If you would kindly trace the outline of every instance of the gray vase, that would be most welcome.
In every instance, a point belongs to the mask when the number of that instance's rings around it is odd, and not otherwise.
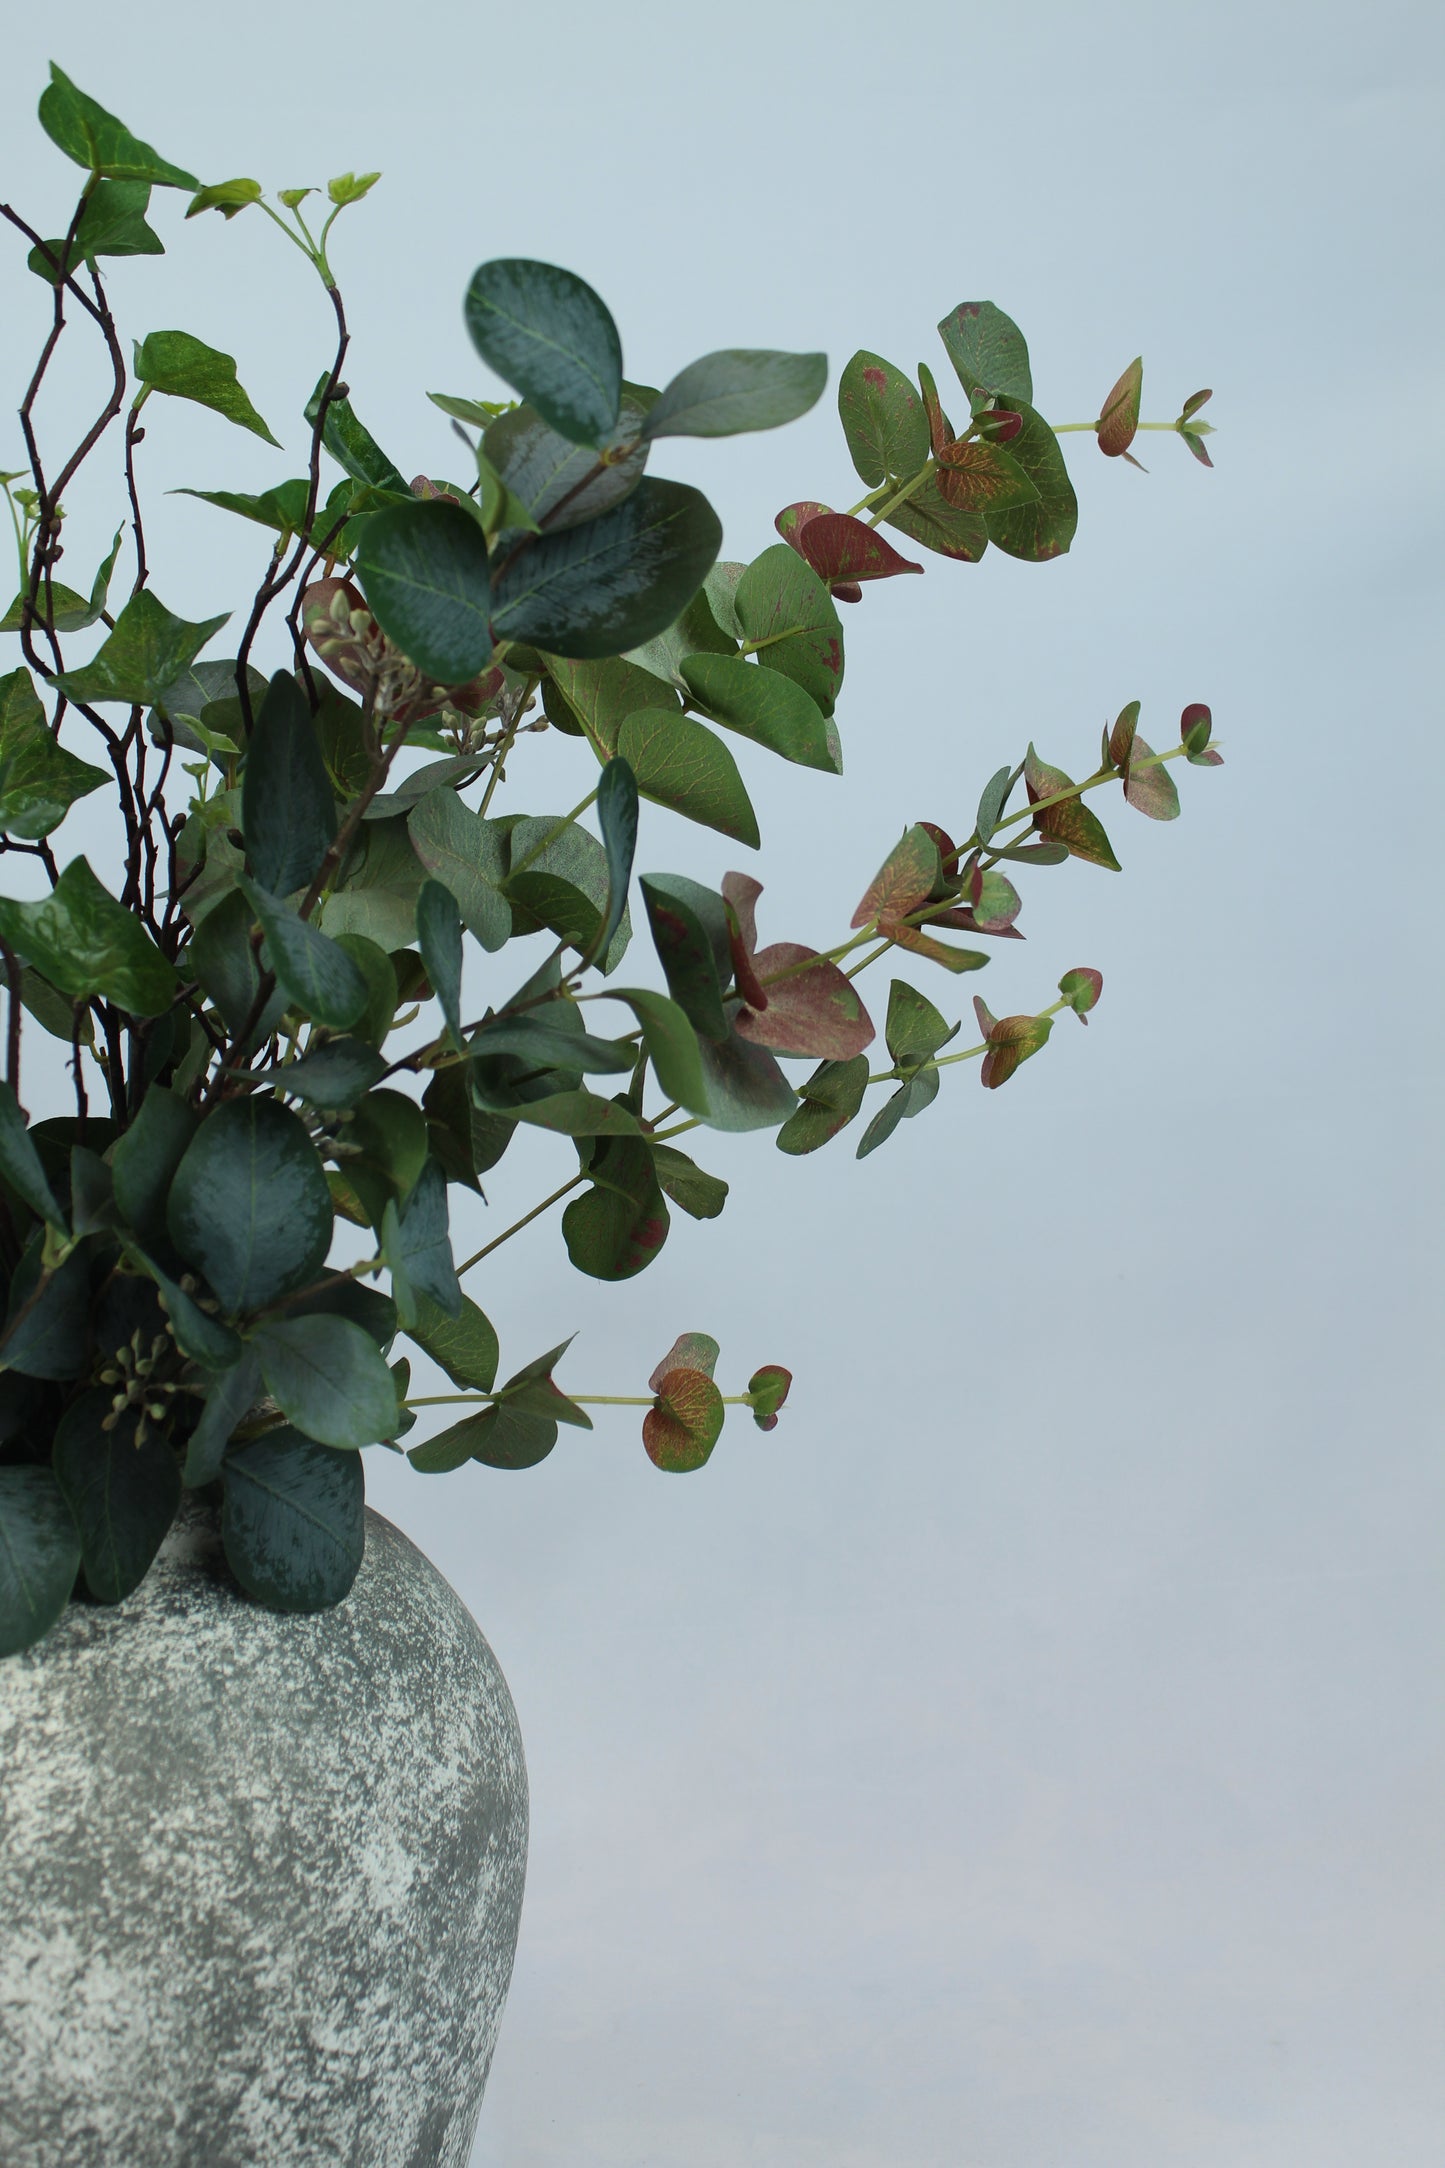
[[[492,1652],[450,1587],[398,1530],[368,1511],[366,1555],[350,1597],[331,1613],[281,1618],[246,1602],[227,1575],[213,1517],[192,1504],[138,1593],[114,1609],[73,1603],[43,1644],[0,1663],[0,2164],[25,2168],[466,2168],[511,1971],[525,1872],[528,1791],[515,1709]]]

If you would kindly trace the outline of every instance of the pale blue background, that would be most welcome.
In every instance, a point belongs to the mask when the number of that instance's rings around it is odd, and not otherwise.
[[[1123,878],[1076,866],[1032,881],[1020,946],[987,973],[994,1009],[1041,1007],[1066,965],[1102,967],[1105,1002],[994,1098],[956,1070],[932,1113],[861,1167],[844,1146],[794,1164],[760,1138],[702,1143],[735,1188],[717,1226],[678,1220],[662,1265],[620,1290],[571,1275],[549,1220],[476,1276],[511,1366],[576,1328],[575,1388],[634,1391],[679,1328],[712,1329],[734,1388],[764,1358],[796,1369],[796,1404],[771,1438],[735,1423],[698,1478],[659,1478],[625,1414],[516,1479],[477,1470],[430,1484],[382,1462],[372,1492],[454,1579],[503,1659],[528,1738],[535,1831],[522,1945],[475,2168],[1436,2168],[1443,2130],[1439,1491],[1440,16],[1423,5],[959,8],[571,6],[101,7],[87,0],[43,30],[32,12],[8,29],[3,191],[59,230],[70,178],[28,119],[49,54],[178,162],[282,185],[379,164],[386,179],[334,247],[358,342],[346,373],[379,436],[417,468],[451,459],[425,389],[482,390],[458,301],[483,256],[528,253],[573,265],[609,298],[641,378],[723,343],[940,358],[932,324],[957,299],[991,295],[1027,328],[1044,411],[1081,420],[1139,350],[1151,418],[1212,383],[1217,472],[1146,438],[1147,480],[1068,438],[1084,516],[1074,556],[1042,570],[990,558],[874,590],[850,617],[841,785],[741,752],[764,814],[764,936],[832,941],[904,821],[968,822],[980,782],[1027,741],[1076,768],[1127,698],[1164,743],[1185,700],[1209,700],[1229,765],[1182,775],[1185,815],[1171,830],[1110,810]],[[329,349],[321,292],[259,216],[182,225],[162,204],[170,264],[116,265],[111,284],[129,331],[178,324],[227,348],[296,459],[299,409]],[[734,555],[755,555],[790,498],[855,496],[830,396],[804,424],[735,446],[669,446],[660,465],[713,493]],[[196,616],[255,582],[264,539],[175,499],[155,520],[156,589]],[[290,469],[216,420],[150,408],[146,481],[244,487]],[[560,811],[587,788],[586,748],[546,738],[518,766],[515,805]],[[472,1246],[568,1171],[565,1145],[500,1169]],[[649,814],[642,862],[714,875],[747,856]],[[9,256],[5,383],[34,342],[45,298]],[[100,554],[100,502],[76,498],[72,565]],[[975,988],[910,973],[954,1014]],[[103,387],[88,352],[56,385]]]

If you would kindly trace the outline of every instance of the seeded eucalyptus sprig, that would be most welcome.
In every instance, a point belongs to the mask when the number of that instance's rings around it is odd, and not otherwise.
[[[771,1130],[785,1155],[815,1151],[861,1117],[859,1159],[937,1101],[945,1069],[974,1060],[987,1090],[1009,1081],[1067,1007],[1086,1023],[1103,986],[1097,968],[1072,966],[1043,1010],[999,1015],[977,999],[978,1043],[905,978],[890,981],[880,1055],[860,980],[883,958],[971,974],[1020,932],[1020,874],[1074,860],[1118,870],[1091,796],[1112,784],[1149,819],[1178,815],[1172,764],[1217,765],[1208,708],[1185,707],[1178,746],[1155,753],[1126,706],[1082,781],[1028,750],[985,782],[975,808],[916,823],[890,848],[833,948],[774,937],[756,877],[635,871],[653,803],[756,850],[762,826],[731,745],[739,739],[829,779],[842,774],[843,606],[922,565],[889,539],[968,565],[989,551],[1041,563],[1069,549],[1079,513],[1058,436],[1087,426],[1115,459],[1148,427],[1175,429],[1207,465],[1197,393],[1169,425],[1140,422],[1138,362],[1113,387],[1097,423],[1053,426],[1036,410],[1024,336],[991,302],[959,304],[939,326],[959,387],[951,420],[933,376],[860,351],[837,384],[844,444],[866,494],[848,510],[795,502],[751,561],[723,560],[721,524],[703,493],[650,471],[669,436],[715,439],[788,424],[822,396],[825,357],[736,348],[701,356],[659,389],[626,376],[620,332],[594,289],[560,267],[505,257],[480,265],[463,298],[466,329],[495,382],[421,397],[406,467],[371,436],[344,381],[351,336],[333,261],[336,222],[379,181],[373,172],[269,193],[253,178],[200,185],[53,69],[39,118],[85,179],[66,233],[53,240],[1,205],[48,297],[49,328],[19,407],[20,465],[5,475],[19,589],[1,624],[19,659],[0,680],[0,849],[37,860],[40,898],[0,897],[0,958],[9,992],[0,1121],[0,1654],[38,1639],[82,1580],[95,1600],[118,1602],[142,1579],[186,1489],[213,1492],[235,1576],[262,1603],[311,1611],[346,1595],[363,1548],[363,1447],[405,1450],[419,1472],[533,1466],[594,1406],[638,1406],[647,1454],[670,1473],[701,1467],[734,1406],[772,1430],[792,1380],[772,1363],[725,1395],[709,1335],[683,1332],[638,1393],[566,1393],[555,1379],[565,1340],[500,1379],[499,1335],[473,1293],[498,1249],[556,1208],[570,1264],[607,1282],[647,1270],[667,1242],[672,1212],[716,1218],[729,1189],[678,1145],[693,1129]],[[153,191],[185,192],[188,217],[264,215],[315,268],[332,320],[295,393],[299,463],[251,402],[235,359],[151,312],[141,259],[165,253]],[[277,452],[264,468],[215,469],[189,490],[200,554],[215,510],[262,529],[254,591],[192,623],[158,599],[143,522],[146,437],[179,398]],[[459,1261],[450,1240],[450,1191],[470,1190],[529,1132],[539,1161],[539,1201]],[[57,456],[38,439],[35,410],[59,341],[98,336],[112,376],[101,410]],[[91,578],[65,585],[66,492],[115,431],[121,492],[114,541]],[[113,786],[126,846],[106,878],[51,843],[75,803]],[[57,1043],[75,1110],[57,1115],[21,1052],[33,1027]],[[110,278],[132,284],[145,331],[126,348],[110,306]],[[455,1391],[415,1391],[402,1343],[430,1358]],[[630,959],[643,920],[656,969]],[[446,1427],[401,1445],[438,1408]]]

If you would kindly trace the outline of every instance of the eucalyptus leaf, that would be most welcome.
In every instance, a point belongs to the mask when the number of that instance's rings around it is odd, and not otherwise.
[[[958,304],[939,324],[939,332],[960,381],[970,395],[981,393],[999,396],[1009,401],[1032,402],[1033,390],[1027,345],[1017,325],[991,302],[967,302]]]
[[[251,871],[261,889],[282,898],[308,886],[320,869],[336,833],[336,806],[318,735],[308,706],[292,674],[278,671],[273,677],[256,717],[242,777],[242,824]]]
[[[224,1454],[237,1427],[244,1421],[262,1395],[262,1384],[259,1359],[253,1346],[247,1348],[237,1363],[212,1379],[198,1421],[187,1442],[181,1478],[187,1488],[199,1489],[219,1478]]]
[[[306,1613],[331,1608],[347,1595],[362,1561],[365,1546],[364,1479],[360,1455],[335,1451],[286,1426],[229,1449],[223,1463],[222,1539],[228,1564],[246,1593],[272,1610]]]
[[[118,1604],[144,1579],[180,1503],[181,1479],[170,1445],[152,1428],[140,1432],[135,1414],[128,1410],[106,1429],[104,1420],[111,1415],[111,1393],[101,1388],[85,1393],[66,1410],[57,1430],[54,1449],[54,1474],[79,1531],[83,1569],[88,1592],[100,1603]]]
[[[0,1175],[21,1200],[43,1221],[63,1235],[67,1232],[65,1219],[55,1198],[13,1090],[8,1082],[0,1080]]]
[[[827,381],[827,357],[822,353],[798,354],[760,350],[725,350],[703,356],[675,376],[646,415],[642,432],[647,439],[665,436],[721,437],[775,428],[796,419],[815,405]]]
[[[399,1414],[393,1378],[374,1341],[360,1326],[342,1317],[320,1314],[269,1320],[256,1333],[255,1345],[267,1391],[289,1421],[318,1443],[340,1449],[356,1450],[394,1436]]]
[[[177,1252],[208,1281],[228,1317],[256,1310],[316,1278],[325,1260],[332,1234],[333,1210],[322,1166],[302,1120],[272,1099],[252,1097],[224,1101],[206,1115],[177,1169],[168,1200],[168,1230]]]
[[[595,291],[573,273],[535,260],[497,259],[479,266],[470,283],[465,304],[466,327],[481,357],[564,437],[581,444],[596,444],[618,419],[622,378],[621,345],[613,318]]]
[[[56,1621],[69,1600],[81,1562],[81,1543],[74,1519],[51,1468],[27,1465],[0,1465],[0,1660],[37,1643]]]
[[[682,665],[682,677],[712,718],[790,761],[829,773],[839,772],[835,738],[822,711],[801,684],[791,678],[738,657],[703,655],[690,656]]]
[[[616,749],[633,770],[640,794],[688,819],[756,849],[761,845],[757,817],[731,751],[708,727],[674,709],[652,706],[632,712],[621,722]]]
[[[468,928],[484,949],[494,953],[504,945],[512,930],[511,913],[497,883],[503,865],[494,845],[495,831],[490,831],[471,808],[461,802],[453,789],[443,787],[432,790],[407,816],[407,831],[415,854],[427,871],[451,893]]]
[[[826,714],[831,714],[843,680],[844,662],[841,624],[827,586],[791,547],[781,542],[764,551],[743,573],[736,590],[737,615],[749,642],[756,646],[759,665],[796,681]]]
[[[117,1141],[111,1157],[116,1202],[125,1221],[149,1248],[167,1240],[166,1202],[174,1175],[194,1134],[198,1118],[193,1106],[170,1090],[152,1084],[130,1124]]]
[[[417,937],[431,987],[441,1007],[455,1046],[460,1050],[462,1044],[461,991],[463,960],[462,920],[455,898],[450,890],[435,880],[427,880],[419,894],[417,908]]]
[[[290,1006],[323,1027],[346,1030],[357,1024],[367,1006],[369,989],[364,975],[344,948],[244,875],[239,884],[265,935],[264,961],[271,969]]]
[[[489,562],[486,540],[476,519],[460,506],[439,498],[386,507],[365,521],[356,564],[369,606],[383,631],[420,670],[441,685],[464,685],[483,669],[491,657]]]
[[[718,555],[722,529],[713,508],[698,491],[680,483],[644,480],[621,504],[587,523],[521,543],[494,571],[492,623],[497,637],[528,642],[559,655],[584,659],[621,654],[665,629],[695,592]]]

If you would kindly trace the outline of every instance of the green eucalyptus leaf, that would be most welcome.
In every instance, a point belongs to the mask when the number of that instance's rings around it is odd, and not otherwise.
[[[756,814],[731,751],[706,726],[672,708],[652,706],[627,714],[618,733],[617,750],[633,770],[640,794],[697,824],[703,825],[755,849],[761,844]]]
[[[902,1119],[915,1117],[933,1102],[938,1090],[938,1075],[936,1069],[923,1069],[903,1082],[872,1118],[859,1142],[855,1156],[860,1160],[879,1148],[891,1137]]]
[[[841,1061],[824,1061],[798,1089],[801,1104],[779,1129],[776,1139],[778,1149],[795,1156],[811,1153],[826,1144],[855,1118],[863,1102],[869,1078],[869,1064],[866,1056],[860,1055]]]
[[[88,1365],[91,1330],[90,1264],[85,1246],[76,1248],[51,1273],[44,1270],[41,1231],[37,1229],[26,1247],[12,1277],[4,1328],[0,1335],[0,1369],[18,1371],[27,1376],[65,1382],[82,1374]]]
[[[935,1006],[906,982],[896,979],[891,982],[885,1033],[885,1038],[892,1060],[901,1065],[919,1062],[936,1053],[956,1035],[959,1025],[950,1027]]]
[[[170,686],[188,670],[205,644],[227,621],[229,612],[195,624],[173,616],[147,587],[127,601],[103,645],[89,662],[52,680],[55,687],[77,703],[156,704]]]
[[[393,1275],[399,1273],[416,1298],[427,1298],[449,1317],[460,1317],[463,1297],[457,1280],[449,1236],[446,1175],[436,1158],[428,1158],[398,1216],[396,1239],[384,1243],[383,1250]]]
[[[682,678],[713,719],[792,762],[833,774],[842,770],[835,729],[806,690],[793,679],[739,657],[698,654],[682,663]]]
[[[57,1430],[54,1451],[54,1474],[79,1531],[84,1578],[92,1598],[113,1605],[134,1591],[145,1576],[173,1520],[180,1501],[181,1478],[169,1443],[152,1428],[140,1434],[135,1414],[128,1410],[105,1429],[105,1419],[111,1415],[111,1393],[101,1388],[84,1394],[67,1409]]]
[[[253,914],[244,896],[234,888],[206,916],[183,953],[185,967],[213,1001],[229,1033],[237,1038],[255,1013],[248,1044],[235,1049],[239,1057],[269,1038],[285,1009],[287,996],[278,985],[257,1012],[255,1006],[263,984],[259,964],[250,936]]]
[[[376,943],[359,934],[344,932],[336,937],[337,943],[357,966],[367,984],[367,1003],[352,1029],[352,1039],[379,1050],[393,1027],[398,1009],[401,1005],[397,969],[391,955]]]
[[[320,910],[322,928],[335,938],[361,937],[388,954],[409,946],[415,935],[415,901],[429,869],[418,856],[410,836],[408,817],[401,816],[363,824],[344,857],[332,890]]]
[[[428,880],[419,893],[417,908],[417,935],[430,984],[442,1009],[449,1031],[458,1050],[462,1047],[461,990],[463,959],[462,919],[453,893],[436,880]]]
[[[928,459],[930,446],[928,421],[917,386],[900,370],[880,356],[863,349],[852,357],[840,376],[838,395],[839,412],[850,456],[862,481],[875,488],[890,477],[905,478],[917,472]]]
[[[0,1466],[0,1660],[33,1645],[48,1632],[68,1603],[81,1563],[81,1544],[73,1515],[51,1469],[37,1465]]]
[[[244,1351],[243,1343],[235,1333],[200,1307],[199,1302],[142,1252],[132,1251],[154,1282],[178,1347],[191,1360],[216,1373],[223,1373],[240,1361]]]
[[[285,1425],[228,1450],[223,1463],[222,1539],[228,1564],[245,1591],[271,1610],[306,1613],[333,1607],[348,1594],[365,1552],[364,1479],[360,1455],[335,1451]]]
[[[681,664],[695,653],[737,654],[739,636],[724,630],[713,613],[708,584],[718,569],[715,563],[704,582],[670,625],[630,652],[626,659],[665,683],[671,695],[681,685]],[[730,613],[730,621],[736,617],[735,610]]]
[[[732,972],[725,907],[720,896],[683,876],[644,875],[640,883],[654,944],[673,1000],[679,1005],[696,1031],[709,1040],[720,1042],[729,1036],[731,1026],[721,1001]]]
[[[504,1014],[481,1025],[470,1042],[474,1056],[510,1055],[521,1059],[529,1069],[563,1068],[583,1073],[629,1074],[636,1063],[636,1049],[626,1042],[602,1038],[566,1026],[542,1013]]]
[[[512,931],[522,934],[545,926],[586,956],[594,953],[599,928],[609,905],[609,878],[605,850],[597,838],[575,821],[542,817],[517,820],[507,828],[508,866],[503,888],[513,908]],[[631,916],[625,909],[620,924],[596,966],[605,975],[615,969],[631,940]]]
[[[206,1115],[178,1167],[168,1198],[168,1230],[175,1249],[208,1282],[228,1317],[258,1309],[314,1279],[324,1264],[331,1238],[334,1211],[322,1166],[302,1120],[270,1098],[250,1097],[223,1102]]]
[[[438,498],[388,506],[367,519],[358,549],[357,568],[371,611],[384,632],[419,669],[441,685],[462,685],[478,675],[491,658],[489,561],[485,537],[475,517],[461,506]]]
[[[576,275],[553,265],[516,258],[493,260],[478,267],[469,285],[465,306],[467,329],[481,357],[560,434],[578,444],[596,444],[618,419],[621,397],[622,371],[620,342],[614,320],[596,292]]]
[[[617,656],[582,662],[548,655],[543,693],[547,714],[555,724],[582,731],[600,759],[604,763],[620,751],[619,734],[628,717],[643,710],[667,708],[670,713],[681,713],[677,692],[664,689],[651,673]],[[557,721],[565,709],[565,722]]]
[[[256,717],[242,778],[242,823],[250,866],[257,883],[272,896],[283,897],[307,886],[319,871],[336,833],[336,806],[318,735],[308,706],[293,676],[286,672],[275,673]]]
[[[608,899],[605,919],[594,944],[598,953],[608,950],[628,908],[628,894],[638,832],[638,789],[635,775],[625,758],[615,757],[604,766],[597,790],[596,805],[607,867]]]
[[[603,434],[595,449],[572,442],[552,428],[532,406],[523,405],[501,415],[486,427],[479,463],[485,493],[488,473],[495,475],[502,495],[493,509],[483,500],[489,527],[494,519],[534,533],[542,522],[553,533],[599,517],[632,493],[645,471],[649,446],[639,439],[645,410],[625,393],[617,423]],[[527,507],[527,517],[517,520],[513,506]]]
[[[167,1240],[166,1202],[174,1175],[195,1132],[198,1118],[193,1106],[170,1090],[154,1084],[144,1097],[134,1119],[116,1142],[112,1155],[115,1198],[123,1218],[148,1247],[158,1246]]]
[[[498,885],[503,869],[494,832],[446,786],[431,791],[407,816],[407,830],[414,852],[427,871],[451,893],[469,930],[488,953],[500,950],[512,933],[512,915]]]
[[[644,1045],[661,1090],[690,1113],[706,1116],[708,1103],[696,1031],[684,1008],[676,1000],[649,989],[611,989],[613,998],[628,1003],[641,1027]]]
[[[265,941],[264,963],[271,969],[290,1006],[324,1027],[345,1031],[358,1023],[368,1006],[368,981],[345,949],[256,883],[242,876],[239,885],[263,930]]]
[[[400,1208],[411,1194],[428,1160],[428,1130],[423,1110],[405,1094],[391,1089],[378,1089],[366,1095],[343,1132],[349,1150],[342,1169],[374,1228],[380,1228],[388,1202]]]
[[[772,1054],[764,1048],[748,1042],[734,1030],[720,1043],[700,1037],[699,1047],[709,1107],[705,1120],[710,1128],[732,1132],[779,1127],[797,1108],[797,1096]]]
[[[665,629],[696,590],[717,557],[722,531],[715,512],[698,491],[680,483],[645,480],[621,503],[592,521],[519,545],[492,574],[493,626],[497,637],[532,643],[558,655],[585,659],[621,654]]]
[[[799,683],[826,715],[831,715],[843,679],[844,663],[841,624],[826,584],[788,544],[781,542],[764,551],[741,575],[735,594],[737,615],[748,641],[757,645],[759,664]]]
[[[1021,399],[1004,402],[1004,410],[1023,415],[1023,431],[1010,442],[1008,455],[1036,487],[1037,499],[1005,511],[984,514],[990,540],[1007,554],[1026,561],[1044,562],[1068,552],[1077,527],[1078,505],[1056,435],[1047,422]]]
[[[32,904],[0,898],[0,938],[60,991],[79,1001],[102,995],[133,1016],[158,1017],[170,1008],[180,987],[175,967],[161,954],[140,921],[101,886],[83,856],[68,865],[51,894]]]
[[[793,421],[815,405],[827,382],[827,357],[822,353],[799,354],[762,350],[727,350],[711,353],[688,365],[668,384],[645,417],[642,434],[648,439],[664,436],[720,437],[771,429]]]
[[[413,1466],[424,1472],[441,1472],[461,1465],[465,1459],[474,1459],[496,1469],[519,1470],[537,1466],[554,1448],[557,1436],[556,1418],[502,1406],[493,1406],[455,1425],[409,1455]]]
[[[957,305],[937,326],[961,384],[969,394],[992,394],[1009,401],[1032,402],[1033,392],[1027,345],[1017,325],[991,302],[968,302]]]
[[[238,382],[235,358],[178,329],[151,333],[135,347],[134,370],[137,381],[157,392],[186,399],[213,410],[276,447],[280,445]]]
[[[349,1109],[380,1080],[388,1065],[379,1050],[357,1037],[339,1037],[313,1049],[298,1060],[260,1073],[255,1081],[269,1084],[311,1106],[331,1112]]]
[[[589,1168],[593,1185],[566,1207],[561,1228],[571,1263],[587,1276],[612,1283],[635,1276],[655,1260],[669,1233],[670,1217],[647,1144],[641,1140],[607,1139],[596,1145]]]
[[[711,1219],[721,1215],[730,1188],[727,1182],[700,1169],[690,1157],[668,1144],[654,1144],[651,1150],[659,1184],[666,1196],[690,1216],[697,1219]]]
[[[181,1478],[187,1488],[198,1489],[220,1478],[223,1455],[236,1429],[245,1419],[262,1395],[260,1364],[253,1347],[246,1348],[238,1362],[211,1380],[200,1417],[187,1443]]]
[[[194,176],[162,159],[150,146],[133,136],[123,123],[86,95],[52,62],[50,66],[50,81],[39,102],[39,120],[49,138],[82,169],[113,179],[137,181],[193,191],[200,185]]]
[[[318,1443],[340,1449],[356,1450],[394,1436],[399,1414],[394,1380],[373,1339],[358,1325],[342,1317],[319,1314],[264,1321],[254,1342],[267,1390],[288,1421]]]
[[[495,1383],[499,1357],[497,1333],[477,1304],[463,1295],[459,1313],[453,1317],[424,1295],[418,1300],[416,1321],[410,1335],[443,1370],[456,1386],[490,1393]]]

